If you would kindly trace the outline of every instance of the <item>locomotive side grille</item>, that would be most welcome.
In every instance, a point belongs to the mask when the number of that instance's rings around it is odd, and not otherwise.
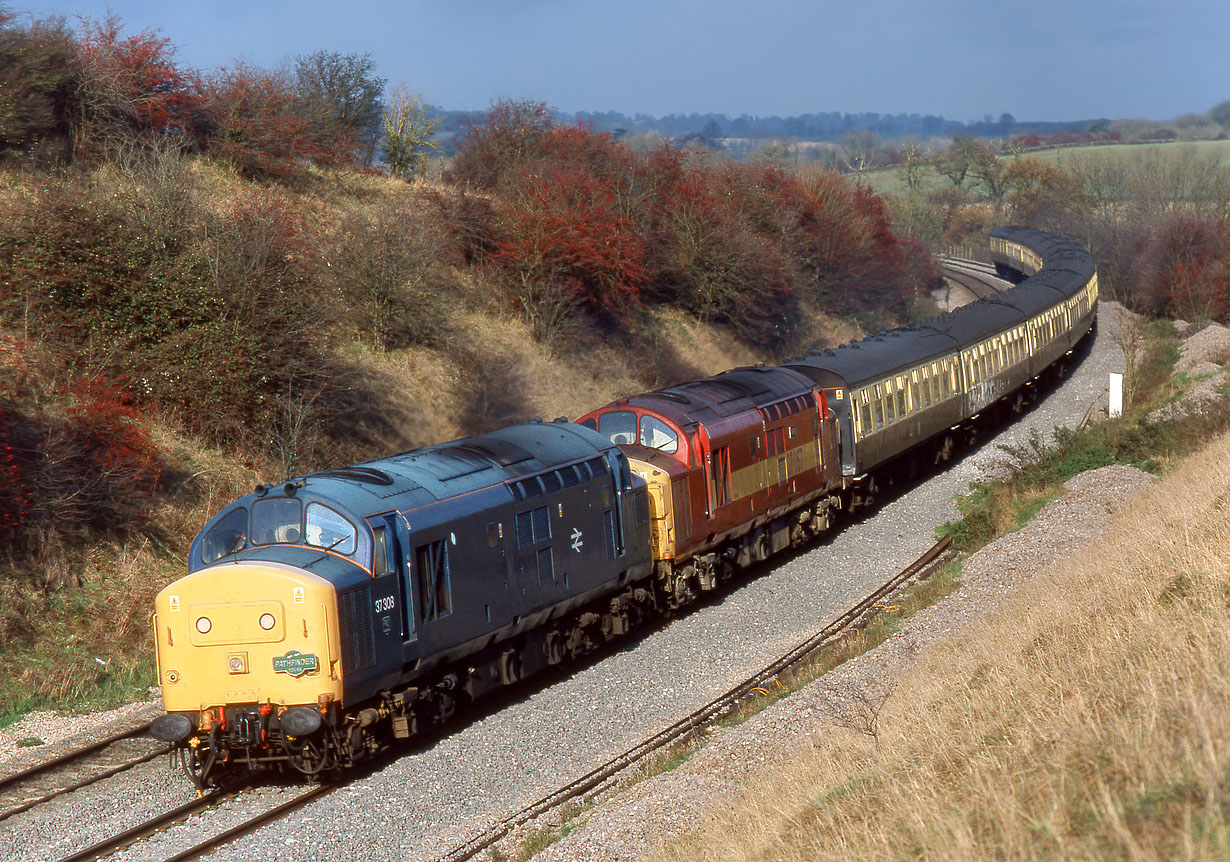
[[[370,667],[375,664],[374,637],[370,586],[363,587],[338,596],[339,624],[343,672],[349,673]]]
[[[518,548],[522,548],[533,544],[533,525],[531,513],[527,511],[516,514],[516,527]]]
[[[672,485],[673,507],[678,540],[685,540],[690,537],[691,529],[691,521],[690,502],[686,478],[675,479]]]
[[[604,529],[604,534],[606,545],[607,556],[609,560],[614,560],[616,556],[616,546],[615,525],[614,516],[612,510],[608,509],[603,511]]]
[[[548,507],[540,507],[533,510],[532,518],[533,524],[533,536],[535,542],[543,541],[551,538],[549,512]]]
[[[605,460],[601,457],[594,457],[583,463],[589,468],[592,477],[604,477],[609,474],[609,469]]]
[[[540,583],[547,583],[553,581],[554,577],[552,548],[549,546],[538,551],[537,556]]]

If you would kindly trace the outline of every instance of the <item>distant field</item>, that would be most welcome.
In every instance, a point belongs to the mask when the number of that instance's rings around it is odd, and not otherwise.
[[[1029,153],[1029,156],[1062,168],[1066,166],[1097,159],[1130,160],[1144,158],[1171,158],[1196,156],[1202,158],[1219,160],[1230,168],[1230,140],[1220,141],[1181,142],[1159,144],[1119,144],[1099,146],[1058,148]]]
[[[1230,140],[1222,141],[1181,142],[1154,144],[1121,144],[1055,148],[1027,153],[1026,156],[1066,169],[1095,160],[1131,161],[1149,159],[1195,158],[1215,160],[1230,171]],[[901,167],[892,167],[867,173],[860,178],[850,177],[851,182],[863,182],[880,194],[904,194],[907,190]],[[923,173],[921,186],[923,193],[951,186],[950,181],[927,168]],[[1014,156],[1004,156],[1008,160]]]

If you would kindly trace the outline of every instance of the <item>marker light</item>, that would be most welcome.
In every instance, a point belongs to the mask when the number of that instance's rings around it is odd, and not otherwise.
[[[259,619],[259,624],[262,629],[267,631],[272,629],[275,625],[276,621],[273,615],[269,613],[263,613]]]
[[[196,622],[196,628],[199,633],[204,634],[208,633],[212,629],[212,624],[209,618],[205,617],[199,617]]]

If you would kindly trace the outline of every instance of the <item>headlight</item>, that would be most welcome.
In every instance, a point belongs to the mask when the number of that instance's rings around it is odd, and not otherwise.
[[[262,629],[267,631],[272,629],[276,623],[275,617],[269,613],[263,613],[259,619],[259,624]]]
[[[240,673],[243,669],[243,662],[242,658],[236,656],[229,659],[229,666],[232,673]]]
[[[212,623],[208,617],[199,617],[196,622],[196,628],[199,633],[204,634],[208,633],[212,627]]]

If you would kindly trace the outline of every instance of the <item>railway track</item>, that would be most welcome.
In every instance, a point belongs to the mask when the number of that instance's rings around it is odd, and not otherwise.
[[[0,779],[0,822],[47,802],[60,798],[166,754],[168,745],[148,737],[149,723],[140,726],[123,730],[89,745],[66,753]],[[207,794],[162,813],[136,826],[63,857],[62,862],[86,862],[103,858],[161,833],[198,815],[252,791],[256,785],[241,784]],[[312,785],[291,800],[273,807],[167,858],[173,860],[198,858],[268,823],[288,815],[304,805],[344,785]]]
[[[987,298],[1011,285],[998,277],[993,264],[959,258],[943,258],[940,262],[941,273],[950,286],[956,285],[957,289],[969,293],[974,300]]]
[[[568,802],[584,795],[595,795],[615,782],[623,772],[649,755],[697,734],[730,712],[741,702],[766,691],[782,673],[801,664],[817,652],[834,643],[847,631],[862,627],[887,598],[912,580],[924,576],[943,562],[947,555],[950,540],[946,537],[827,626],[742,682],[660,732],[646,739],[585,775],[526,806],[438,858],[435,862],[464,862],[491,847],[519,827]]]
[[[255,784],[245,783],[233,787],[208,793],[197,799],[152,818],[117,835],[96,843],[58,861],[60,862],[94,862],[163,833],[177,825],[185,824],[190,818],[216,808],[254,790]],[[266,824],[285,817],[311,802],[346,785],[340,783],[331,785],[312,785],[289,801],[276,805],[183,850],[164,857],[164,862],[179,862],[204,856]]]
[[[118,774],[167,753],[167,744],[148,738],[149,723],[114,734],[83,748],[71,751],[0,780],[0,822],[36,806]]]

